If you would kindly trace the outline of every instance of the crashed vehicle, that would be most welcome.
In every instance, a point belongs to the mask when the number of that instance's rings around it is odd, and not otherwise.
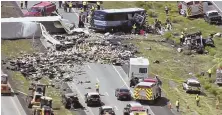
[[[148,115],[149,113],[148,109],[145,109],[144,106],[143,107],[140,103],[136,102],[132,102],[128,104],[127,104],[125,108],[124,107],[123,115],[138,115],[136,114],[143,115]]]
[[[85,94],[85,102],[87,105],[88,106],[95,105],[99,105],[100,106],[102,104],[100,96],[100,94],[96,92],[92,92]]]
[[[103,106],[99,108],[99,115],[115,115],[115,112],[113,107],[109,106]]]
[[[222,22],[222,18],[217,10],[209,10],[211,11],[207,11],[204,16],[204,20],[210,24],[216,23],[217,24],[221,23]]]
[[[145,20],[146,10],[141,8],[125,8],[123,9],[114,9],[98,10],[94,11],[93,16],[92,14],[92,19],[90,23],[92,29],[103,31],[120,31],[127,32],[131,31],[133,24],[135,23],[139,26],[143,25],[143,24]]]
[[[56,5],[54,3],[46,1],[45,1],[38,3],[31,7],[24,15],[27,17],[31,17],[36,16],[34,17],[45,16],[51,16],[53,13],[54,12],[56,11]]]
[[[200,82],[196,79],[192,78],[187,79],[183,84],[182,83],[183,88],[186,92],[187,93],[196,93],[200,94],[201,92],[201,86]]]

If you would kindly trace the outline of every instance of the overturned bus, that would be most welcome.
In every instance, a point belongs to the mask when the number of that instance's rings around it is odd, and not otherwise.
[[[122,9],[114,9],[98,10],[94,11],[94,12],[92,15],[92,19],[90,23],[92,29],[103,31],[130,31],[132,28],[133,24],[137,24],[135,25],[140,26],[144,23],[146,15],[146,10],[141,8],[126,8]]]

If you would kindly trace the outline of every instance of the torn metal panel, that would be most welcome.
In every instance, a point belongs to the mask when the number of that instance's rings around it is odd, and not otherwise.
[[[2,22],[1,25],[1,38],[4,39],[16,39],[27,38],[40,37],[41,35],[41,30],[38,24],[37,24],[33,22]]]

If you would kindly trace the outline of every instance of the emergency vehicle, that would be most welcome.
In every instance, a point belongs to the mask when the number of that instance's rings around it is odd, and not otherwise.
[[[147,77],[148,73],[149,60],[145,58],[141,57],[137,58],[130,58],[129,69],[128,77],[131,79],[133,78],[137,78],[141,81],[145,78]]]
[[[139,103],[137,102],[132,102],[128,104],[127,104],[125,108],[124,107],[123,115],[148,115],[149,113],[148,114],[148,109],[147,109]]]
[[[7,94],[8,95],[12,95],[11,87],[9,86],[8,81],[8,75],[3,73],[2,71],[1,73],[1,94],[3,95]]]
[[[202,15],[210,9],[212,9],[210,8],[214,6],[212,4],[211,6],[209,2],[199,1],[181,1],[179,2],[178,3],[178,8],[179,14],[185,16],[185,17],[189,17],[193,16]]]
[[[142,102],[147,101],[148,101],[152,103],[154,103],[157,99],[161,98],[161,89],[157,81],[152,80],[152,81],[147,80],[142,82],[141,82],[137,84],[134,88],[134,100]]]

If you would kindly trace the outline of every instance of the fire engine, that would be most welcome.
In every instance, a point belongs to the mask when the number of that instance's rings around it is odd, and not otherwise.
[[[184,16],[185,17],[189,17],[193,16],[202,15],[213,7],[214,6],[209,3],[211,2],[197,1],[182,1],[178,2],[178,8],[179,14]]]
[[[1,94],[3,95],[7,94],[8,95],[12,95],[12,93],[10,85],[8,83],[8,75],[3,73],[2,71],[1,73]]]
[[[138,83],[134,88],[134,100],[142,102],[147,101],[151,102],[152,103],[156,102],[156,100],[158,100],[161,96],[161,90],[160,85],[159,85],[157,80],[149,78],[148,80],[148,78],[146,79],[142,82]]]

